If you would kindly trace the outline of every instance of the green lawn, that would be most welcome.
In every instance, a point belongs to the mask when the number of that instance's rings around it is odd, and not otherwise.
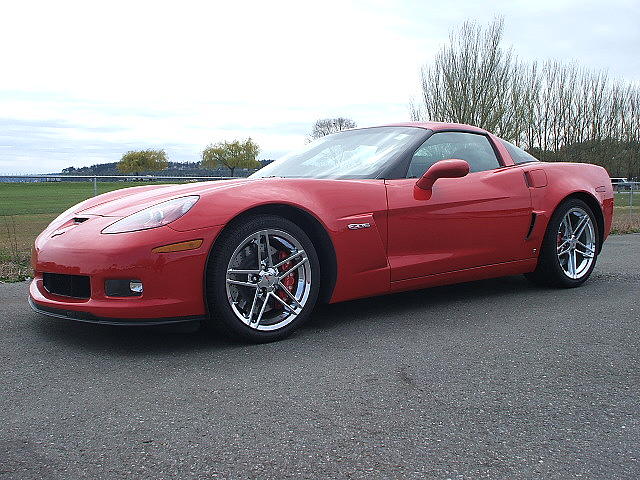
[[[634,191],[633,197],[630,193],[615,193],[615,206],[629,206],[631,200],[633,206],[640,206],[640,191]]]
[[[0,281],[17,280],[23,279],[30,274],[29,257],[32,243],[37,235],[59,214],[73,205],[94,195],[93,184],[89,182],[49,182],[45,183],[0,183]],[[633,195],[633,207],[629,208],[630,195],[626,193],[618,193],[615,200],[614,233],[622,233],[640,231],[640,193]],[[159,184],[154,182],[98,182],[98,194],[123,188],[140,185]]]
[[[27,183],[0,183],[0,216],[29,214],[60,213],[72,206],[94,195],[93,182],[49,182]],[[167,182],[97,182],[97,189],[98,194],[133,186],[169,183]]]
[[[14,281],[23,279],[30,274],[29,258],[32,244],[36,236],[58,215],[73,205],[93,196],[94,192],[93,182],[53,182],[31,183],[0,183],[0,281]],[[98,194],[133,186],[167,183],[168,182],[101,182],[97,183]]]

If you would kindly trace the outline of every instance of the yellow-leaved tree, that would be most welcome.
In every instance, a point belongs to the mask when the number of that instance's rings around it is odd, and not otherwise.
[[[260,164],[256,159],[260,149],[258,145],[249,137],[245,140],[224,141],[208,145],[202,153],[202,167],[208,168],[225,167],[229,169],[233,178],[236,168],[260,168]]]
[[[117,169],[123,173],[130,173],[139,174],[140,172],[165,170],[168,166],[168,162],[166,154],[164,150],[141,150],[137,151],[130,151],[124,154],[117,165]]]

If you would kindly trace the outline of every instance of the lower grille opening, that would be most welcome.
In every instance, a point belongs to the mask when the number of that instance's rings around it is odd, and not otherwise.
[[[45,289],[52,294],[84,299],[89,299],[91,294],[90,287],[90,277],[88,276],[47,273],[43,273],[43,284]]]

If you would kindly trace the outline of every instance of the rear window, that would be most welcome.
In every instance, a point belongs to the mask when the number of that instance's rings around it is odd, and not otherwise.
[[[511,157],[515,164],[520,164],[532,162],[537,162],[538,160],[534,157],[525,151],[518,147],[506,141],[501,139],[501,141],[509,153]]]

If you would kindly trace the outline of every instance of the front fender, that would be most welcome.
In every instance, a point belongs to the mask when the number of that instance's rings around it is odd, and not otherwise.
[[[336,256],[337,271],[336,284],[330,301],[334,302],[389,292],[389,269],[386,253],[387,229],[387,209],[386,192],[383,180],[337,180],[269,178],[255,180],[202,194],[200,199],[188,214],[171,224],[171,228],[182,231],[212,226],[226,225],[234,219],[255,209],[269,205],[283,205],[302,210],[315,217],[327,232],[332,242]],[[350,229],[349,224],[369,224],[365,228]]]

